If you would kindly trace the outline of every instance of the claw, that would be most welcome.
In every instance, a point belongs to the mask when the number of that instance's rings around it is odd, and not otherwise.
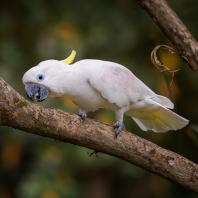
[[[81,117],[83,121],[85,121],[87,117],[87,113],[83,110],[79,109],[77,113],[75,113]]]
[[[92,155],[96,155],[94,156],[98,158],[98,155],[99,151],[95,151],[95,150],[90,154],[89,155],[90,158]]]
[[[116,121],[116,123],[112,126],[115,128],[117,128],[116,133],[116,139],[117,137],[121,131],[125,129],[125,125],[120,121]]]

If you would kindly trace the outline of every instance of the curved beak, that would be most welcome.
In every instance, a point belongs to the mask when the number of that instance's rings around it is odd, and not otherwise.
[[[25,85],[25,91],[27,96],[30,100],[35,101],[35,100],[39,102],[41,102],[45,100],[48,96],[50,92],[50,89],[44,86],[39,84],[29,83]]]

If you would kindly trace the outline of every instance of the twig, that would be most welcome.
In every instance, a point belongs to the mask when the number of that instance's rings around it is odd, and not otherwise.
[[[179,69],[175,70],[172,70],[170,69],[161,62],[158,60],[157,55],[158,54],[156,54],[159,49],[163,49],[167,50],[172,54],[177,53],[175,54],[179,55],[178,52],[177,52],[172,48],[170,46],[164,45],[157,45],[159,46],[155,47],[151,53],[151,61],[156,68],[161,72],[166,72],[171,74],[171,83],[170,81],[168,89],[170,92],[170,88],[174,80],[174,75],[178,70],[179,72]]]
[[[168,5],[165,0],[137,0],[137,1],[148,13],[159,27],[162,31],[169,39],[177,50],[179,55],[182,59],[183,60],[188,63],[188,64],[192,69],[194,71],[198,74],[198,44],[189,31],[181,21],[175,13]]]

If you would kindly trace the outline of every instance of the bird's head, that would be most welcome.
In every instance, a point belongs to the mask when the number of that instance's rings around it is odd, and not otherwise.
[[[69,65],[73,60],[75,56],[75,51],[72,51],[72,54],[66,59],[62,61],[54,60],[47,60],[40,63],[36,66],[28,70],[24,75],[22,80],[24,85],[25,85],[25,91],[27,96],[30,100],[35,101],[35,100],[39,102],[44,101],[48,96],[52,96],[52,97],[57,94],[57,90],[60,92],[62,91],[57,89],[57,83],[59,80],[60,82],[60,77],[63,76],[63,69],[65,65]]]

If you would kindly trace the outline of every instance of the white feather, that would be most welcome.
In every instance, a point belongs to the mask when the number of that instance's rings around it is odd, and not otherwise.
[[[100,108],[107,108],[115,111],[116,115],[116,119],[122,122],[123,114],[131,116],[143,131],[151,130],[158,132],[164,132],[170,130],[176,130],[181,128],[188,124],[189,121],[166,108],[173,108],[173,103],[168,98],[156,94],[134,75],[131,71],[119,64],[106,61],[96,60],[82,60],[74,64],[69,66],[60,61],[53,60],[49,60],[40,63],[38,66],[32,68],[24,74],[23,80],[24,84],[29,83],[36,83],[41,84],[49,88],[51,92],[50,97],[66,97],[70,99],[83,110],[87,111],[94,111]],[[45,80],[39,83],[36,77],[37,73],[43,73],[45,76]]]
[[[152,100],[151,101],[150,105],[146,105],[148,106],[141,109],[143,110],[137,111],[136,109],[133,113],[131,109],[130,108],[130,112],[127,112],[127,115],[131,115],[136,117],[132,117],[137,124],[138,124],[141,129],[145,131],[152,130],[155,132],[165,132],[171,130],[176,130],[180,129],[184,127],[188,124],[188,120],[180,116],[161,105]],[[148,99],[146,100],[150,100],[151,99]]]

